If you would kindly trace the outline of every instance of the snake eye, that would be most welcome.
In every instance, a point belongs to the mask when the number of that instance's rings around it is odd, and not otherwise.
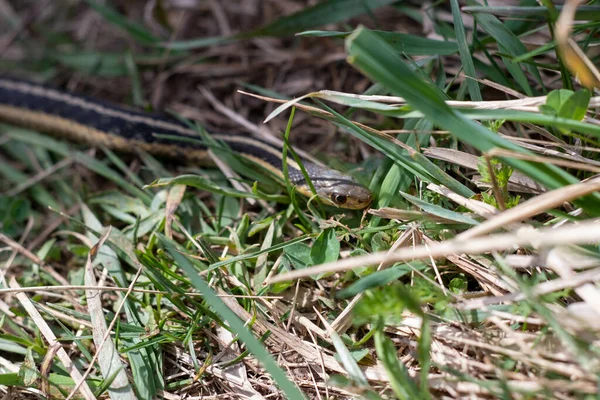
[[[341,204],[345,204],[347,200],[347,198],[345,195],[339,194],[332,194],[331,197],[332,201],[336,204],[341,205]]]

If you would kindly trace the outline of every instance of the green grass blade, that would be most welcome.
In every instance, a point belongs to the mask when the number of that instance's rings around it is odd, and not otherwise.
[[[420,79],[392,50],[389,45],[382,40],[375,34],[360,27],[346,42],[350,62],[371,78],[385,85],[394,93],[403,97],[426,117],[437,125],[448,130],[459,139],[483,152],[487,152],[496,147],[502,148],[525,154],[530,154],[517,145],[500,137],[482,126],[466,118],[446,105],[436,89]],[[506,158],[501,158],[503,162],[522,172],[551,189],[578,182],[573,176],[553,165],[534,163],[529,161]],[[596,215],[600,214],[598,203],[599,199],[588,197],[577,201],[589,214]]]
[[[396,356],[397,351],[394,345],[389,338],[385,336],[382,328],[376,330],[374,337],[376,351],[390,379],[390,383],[398,399],[405,400],[409,400],[420,399],[419,391],[410,376],[406,367]]]
[[[299,33],[311,28],[330,24],[346,20],[359,15],[371,12],[380,7],[393,4],[396,0],[372,0],[368,1],[360,0],[327,0],[319,2],[311,7],[307,7],[296,13],[280,18],[269,24],[242,36],[281,36]]]
[[[514,33],[507,28],[502,22],[492,15],[488,14],[475,14],[475,18],[477,22],[490,36],[496,40],[501,53],[508,54],[512,57],[517,57],[527,52],[527,49]],[[528,80],[520,65],[515,63],[509,57],[502,57],[506,67],[515,80],[521,87],[524,92],[529,96],[534,96],[533,90],[529,84]],[[541,84],[543,81],[536,67],[527,63],[524,68]]]
[[[213,193],[239,198],[249,198],[262,199],[270,201],[277,201],[283,203],[288,203],[289,201],[286,196],[262,194],[262,193],[257,194],[250,192],[239,191],[235,189],[220,186],[201,176],[188,174],[170,178],[161,178],[149,184],[144,186],[144,188],[157,188],[179,184],[193,187]]]
[[[245,344],[250,351],[254,354],[277,383],[288,399],[295,400],[303,400],[305,399],[301,391],[288,378],[285,373],[278,365],[259,340],[255,338],[245,325],[233,311],[229,309],[226,305],[208,285],[198,273],[192,264],[176,247],[172,242],[162,235],[159,235],[160,240],[178,265],[187,275],[194,287],[203,295],[206,300],[222,319],[227,321],[232,329]]]
[[[477,13],[482,13],[491,14],[500,17],[517,17],[522,18],[526,17],[530,18],[534,17],[542,19],[548,18],[549,10],[545,7],[541,7],[527,6],[523,7],[519,6],[467,6],[462,8],[463,12],[472,14]],[[592,6],[581,6],[577,8],[575,15],[575,20],[583,20],[587,21],[594,20],[600,20],[600,6]],[[558,11],[562,10],[563,6],[554,6]]]
[[[461,213],[455,212],[439,206],[428,203],[414,196],[410,195],[406,193],[401,193],[402,196],[410,202],[424,211],[430,214],[435,215],[448,220],[466,224],[471,225],[477,225],[480,223],[478,221]]]
[[[454,179],[420,153],[411,150],[410,153],[406,150],[390,143],[389,140],[378,137],[376,135],[368,133],[335,111],[321,103],[326,110],[332,113],[334,117],[332,120],[337,121],[336,124],[343,128],[354,136],[359,138],[380,151],[411,172],[411,173],[428,182],[436,182],[444,185],[462,195],[468,197],[473,195],[472,191]]]
[[[378,34],[400,53],[408,55],[449,55],[454,54],[460,49],[455,42],[431,39],[409,34],[393,32],[373,30]],[[345,38],[353,32],[325,31],[313,30],[300,33],[296,36],[326,37],[330,37]]]
[[[103,163],[83,153],[71,150],[70,147],[60,141],[35,132],[19,128],[12,128],[5,134],[16,140],[33,145],[42,147],[66,157],[71,156],[82,165],[102,176],[112,181],[133,195],[150,203],[150,196],[145,192],[123,178],[115,171],[108,167]]]
[[[86,0],[87,4],[98,13],[107,21],[128,33],[132,37],[139,42],[143,44],[152,45],[158,43],[159,39],[154,36],[151,32],[147,30],[141,25],[132,21],[112,8],[106,5],[98,3],[92,0]]]
[[[331,340],[337,352],[342,364],[347,372],[351,380],[360,386],[365,388],[369,387],[368,381],[364,375],[358,364],[338,334],[333,330],[330,335],[331,336]]]
[[[467,77],[466,82],[469,92],[471,100],[476,101],[482,101],[482,98],[478,83],[476,80],[477,76],[469,48],[466,39],[465,29],[462,20],[462,16],[458,2],[458,0],[451,0],[451,5],[454,25],[456,38],[457,40],[459,53],[466,77]]]

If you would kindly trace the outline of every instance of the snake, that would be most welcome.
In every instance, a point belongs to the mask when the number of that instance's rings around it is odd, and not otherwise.
[[[210,146],[190,125],[168,113],[153,113],[142,111],[58,89],[42,84],[25,80],[0,76],[0,121],[31,129],[63,139],[92,146],[102,146],[121,152],[145,151],[155,155],[202,166],[211,165]],[[370,190],[356,181],[352,176],[300,157],[300,164],[291,158],[287,160],[287,174],[289,181],[299,193],[309,198],[316,194],[323,203],[345,209],[364,209],[371,204],[373,197]],[[225,144],[231,151],[252,163],[257,164],[276,176],[281,182],[285,182],[283,153],[280,147],[248,135],[209,133],[211,140]],[[302,171],[301,164],[306,173]]]

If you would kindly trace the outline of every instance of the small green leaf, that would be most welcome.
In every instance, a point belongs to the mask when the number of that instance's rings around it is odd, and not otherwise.
[[[510,165],[504,164],[496,159],[491,159],[489,163],[492,168],[491,172],[489,166],[484,156],[478,158],[477,166],[478,172],[482,175],[481,182],[492,183],[493,181],[491,173],[493,173],[495,180],[499,187],[505,190],[508,184],[510,178],[514,170]]]
[[[449,289],[453,292],[459,294],[466,292],[468,284],[468,283],[464,275],[462,275],[454,278],[450,281],[449,285]]]
[[[558,113],[563,104],[567,102],[567,101],[574,93],[573,91],[565,89],[558,89],[560,90],[555,90],[551,92],[547,95],[546,102],[545,104],[550,107]]]
[[[37,380],[40,375],[36,367],[36,363],[33,357],[32,349],[28,347],[25,359],[21,367],[19,372],[23,379],[24,384],[27,386],[33,386]]]
[[[393,326],[402,323],[402,313],[406,308],[402,297],[402,293],[398,290],[399,284],[386,286],[367,292],[356,305],[354,309],[354,317],[353,321],[356,326],[368,323],[374,323],[381,320],[385,325]]]
[[[582,89],[572,94],[567,100],[563,103],[558,111],[558,116],[564,118],[572,119],[581,121],[585,117],[590,99],[590,93],[587,89]]]
[[[312,261],[315,265],[324,263],[337,261],[340,250],[340,244],[338,240],[334,228],[327,228],[319,234],[312,247],[310,254]]]
[[[553,116],[557,116],[557,110],[556,110],[552,107],[546,104],[539,105],[539,110],[545,115]]]
[[[291,264],[293,268],[297,269],[301,269],[306,268],[313,265],[311,257],[311,248],[304,243],[299,242],[284,248],[283,252],[285,256]]]
[[[376,252],[388,250],[391,246],[391,239],[390,235],[386,232],[378,232],[373,235],[371,240],[371,244],[373,252]]]

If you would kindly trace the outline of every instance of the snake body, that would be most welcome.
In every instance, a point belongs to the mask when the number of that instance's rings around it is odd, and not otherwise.
[[[59,137],[96,146],[104,146],[120,151],[130,152],[136,148],[158,155],[203,165],[211,163],[207,148],[195,131],[177,119],[168,115],[142,112],[59,90],[43,85],[26,81],[0,77],[0,120],[13,124],[35,129]],[[307,160],[301,161],[318,195],[325,203],[347,209],[361,209],[368,206],[372,199],[371,192],[348,175],[313,163]],[[281,149],[258,139],[248,136],[210,133],[215,141],[225,143],[231,150],[267,169],[283,180],[283,162]],[[310,197],[312,192],[298,164],[288,159],[288,177],[299,193]]]

